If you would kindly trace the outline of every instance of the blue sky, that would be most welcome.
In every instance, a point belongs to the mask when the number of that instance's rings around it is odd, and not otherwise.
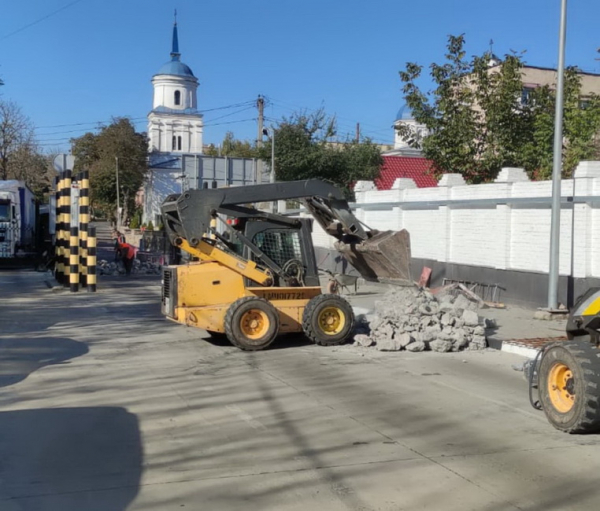
[[[479,54],[488,49],[490,39],[494,39],[494,52],[500,56],[512,50],[526,51],[525,60],[532,65],[548,67],[556,66],[560,0],[423,0],[419,2],[398,0],[219,0],[26,0],[19,2],[3,2],[0,18],[0,77],[6,84],[0,88],[1,99],[15,101],[34,123],[41,146],[49,150],[68,150],[68,138],[80,135],[115,116],[131,116],[140,132],[146,129],[145,118],[152,106],[151,77],[169,57],[174,8],[178,10],[179,44],[183,62],[190,66],[200,81],[197,100],[202,111],[243,103],[247,106],[206,111],[204,142],[219,144],[228,129],[238,138],[255,140],[257,111],[251,105],[260,93],[269,100],[264,114],[272,121],[297,111],[324,108],[328,114],[337,116],[340,134],[354,133],[356,123],[360,121],[362,134],[384,144],[393,142],[392,122],[403,101],[398,73],[409,60],[425,65],[442,60],[448,35],[466,33],[468,55]],[[569,0],[566,64],[578,65],[586,71],[600,73],[599,35],[600,5],[599,0]]]

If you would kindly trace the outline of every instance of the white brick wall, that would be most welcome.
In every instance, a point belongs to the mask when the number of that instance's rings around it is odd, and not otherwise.
[[[480,185],[442,186],[435,188],[406,188],[407,183],[398,183],[402,189],[383,191],[371,190],[356,193],[356,216],[371,227],[381,230],[406,228],[410,233],[413,257],[438,260],[442,262],[547,273],[549,265],[549,252],[552,182],[529,182],[519,169],[504,169],[496,183]],[[582,162],[576,171],[574,179],[563,180],[561,184],[562,205],[561,212],[560,260],[560,274],[578,277],[600,277],[600,162]],[[315,226],[314,241],[317,246],[332,248],[332,239]],[[456,183],[457,179],[446,179],[443,183]]]

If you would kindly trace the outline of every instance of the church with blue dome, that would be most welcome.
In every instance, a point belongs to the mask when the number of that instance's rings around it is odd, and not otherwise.
[[[385,155],[421,156],[422,152],[420,148],[420,142],[427,136],[428,132],[427,128],[423,125],[418,123],[414,118],[411,108],[405,103],[398,111],[393,126],[395,134],[394,137],[394,148],[390,151],[385,151]],[[400,125],[408,126],[410,131],[410,135],[401,135],[397,129]],[[413,146],[415,141],[418,147]]]
[[[199,83],[197,78],[189,66],[182,62],[179,50],[177,24],[176,20],[173,27],[172,42],[172,47],[169,61],[162,65],[158,71],[152,78],[153,90],[153,107],[148,116],[148,126],[149,148],[151,153],[201,154],[203,149],[203,116],[197,110],[197,90]]]

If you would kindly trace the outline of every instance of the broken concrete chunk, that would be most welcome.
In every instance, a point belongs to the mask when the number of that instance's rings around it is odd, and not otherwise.
[[[447,313],[446,313],[442,315],[441,320],[441,324],[443,325],[447,325],[451,326],[454,325],[455,321],[455,319],[451,314]]]
[[[358,334],[354,336],[354,345],[366,347],[369,347],[375,344],[375,341],[370,336],[363,334]]]
[[[432,351],[441,352],[447,352],[451,351],[453,344],[451,341],[447,340],[438,339],[430,343],[430,347]]]
[[[475,335],[474,335],[470,343],[470,345],[475,345],[482,349],[486,348],[487,346],[487,342],[485,336]]]
[[[397,338],[398,344],[400,344],[400,346],[405,347],[412,342],[414,342],[414,338],[408,333],[402,333],[404,334],[400,334]]]
[[[479,325],[473,329],[473,334],[476,335],[480,335],[484,336],[485,334],[485,329],[483,326]]]
[[[432,316],[438,313],[439,309],[438,305],[434,302],[430,302],[430,303],[423,304],[419,306],[418,311],[423,315]]]
[[[461,316],[467,326],[477,326],[479,322],[479,318],[477,313],[471,310],[464,310],[462,316]]]
[[[382,339],[377,341],[376,347],[380,351],[401,351],[402,347],[397,340],[393,339]]]
[[[424,351],[426,347],[424,342],[418,341],[416,341],[406,346],[405,350],[412,352],[419,352]]]

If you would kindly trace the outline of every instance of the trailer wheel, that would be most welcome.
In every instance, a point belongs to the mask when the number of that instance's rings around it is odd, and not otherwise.
[[[600,350],[591,344],[587,336],[579,340],[556,343],[546,349],[540,363],[538,374],[538,382],[541,405],[550,423],[559,430],[570,433],[590,433],[600,431]]]
[[[350,334],[354,324],[354,316],[352,308],[348,302],[343,298],[337,295],[329,294],[324,294],[312,298],[304,309],[302,325],[306,336],[312,341],[317,344],[326,346],[337,345],[344,343]]]
[[[225,316],[225,329],[227,337],[233,345],[243,350],[254,351],[265,349],[273,342],[277,335],[279,328],[279,314],[272,304],[261,298],[249,296],[238,299],[228,309]]]

